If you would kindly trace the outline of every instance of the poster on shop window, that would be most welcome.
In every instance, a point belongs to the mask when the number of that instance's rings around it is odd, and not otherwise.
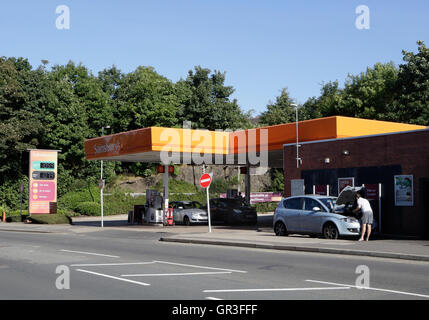
[[[413,191],[413,175],[395,175],[394,178],[395,203],[395,206],[414,206],[413,199],[414,196]]]

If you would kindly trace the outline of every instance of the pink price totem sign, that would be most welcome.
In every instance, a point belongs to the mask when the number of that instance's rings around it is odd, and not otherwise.
[[[35,150],[30,150],[29,173],[29,214],[50,214],[56,213],[57,205],[57,158],[58,150]]]

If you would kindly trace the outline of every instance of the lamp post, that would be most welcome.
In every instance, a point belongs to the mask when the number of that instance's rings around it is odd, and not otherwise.
[[[101,160],[101,168],[100,177],[101,175],[100,182],[101,183],[100,190],[100,196],[101,214],[101,225],[102,229],[104,227],[103,214],[103,191],[104,187],[103,174],[103,160]],[[102,137],[104,134],[104,130],[105,128],[109,130],[110,126],[103,126],[102,129]]]
[[[299,163],[301,162],[301,158],[299,158],[299,144],[298,127],[298,105],[294,103],[290,105],[294,107],[295,107],[296,113],[296,154],[297,168],[299,168]]]

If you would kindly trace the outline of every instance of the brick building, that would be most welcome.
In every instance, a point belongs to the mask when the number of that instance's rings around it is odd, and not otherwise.
[[[297,169],[297,149],[294,143],[284,145],[285,196],[291,196],[291,179],[304,179],[305,193],[310,194],[314,192],[313,185],[329,185],[330,195],[338,196],[338,178],[353,177],[355,186],[366,184],[381,184],[381,219],[380,223],[381,233],[408,236],[429,237],[429,129],[404,132],[325,140],[299,143],[299,157],[303,160]],[[395,201],[394,175],[412,175],[412,204],[402,205]],[[378,200],[371,203],[377,220],[379,219]]]

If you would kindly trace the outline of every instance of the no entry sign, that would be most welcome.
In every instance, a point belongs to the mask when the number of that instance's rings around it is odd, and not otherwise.
[[[200,179],[200,183],[201,187],[206,188],[208,188],[210,186],[211,182],[211,176],[208,174],[203,174]]]

